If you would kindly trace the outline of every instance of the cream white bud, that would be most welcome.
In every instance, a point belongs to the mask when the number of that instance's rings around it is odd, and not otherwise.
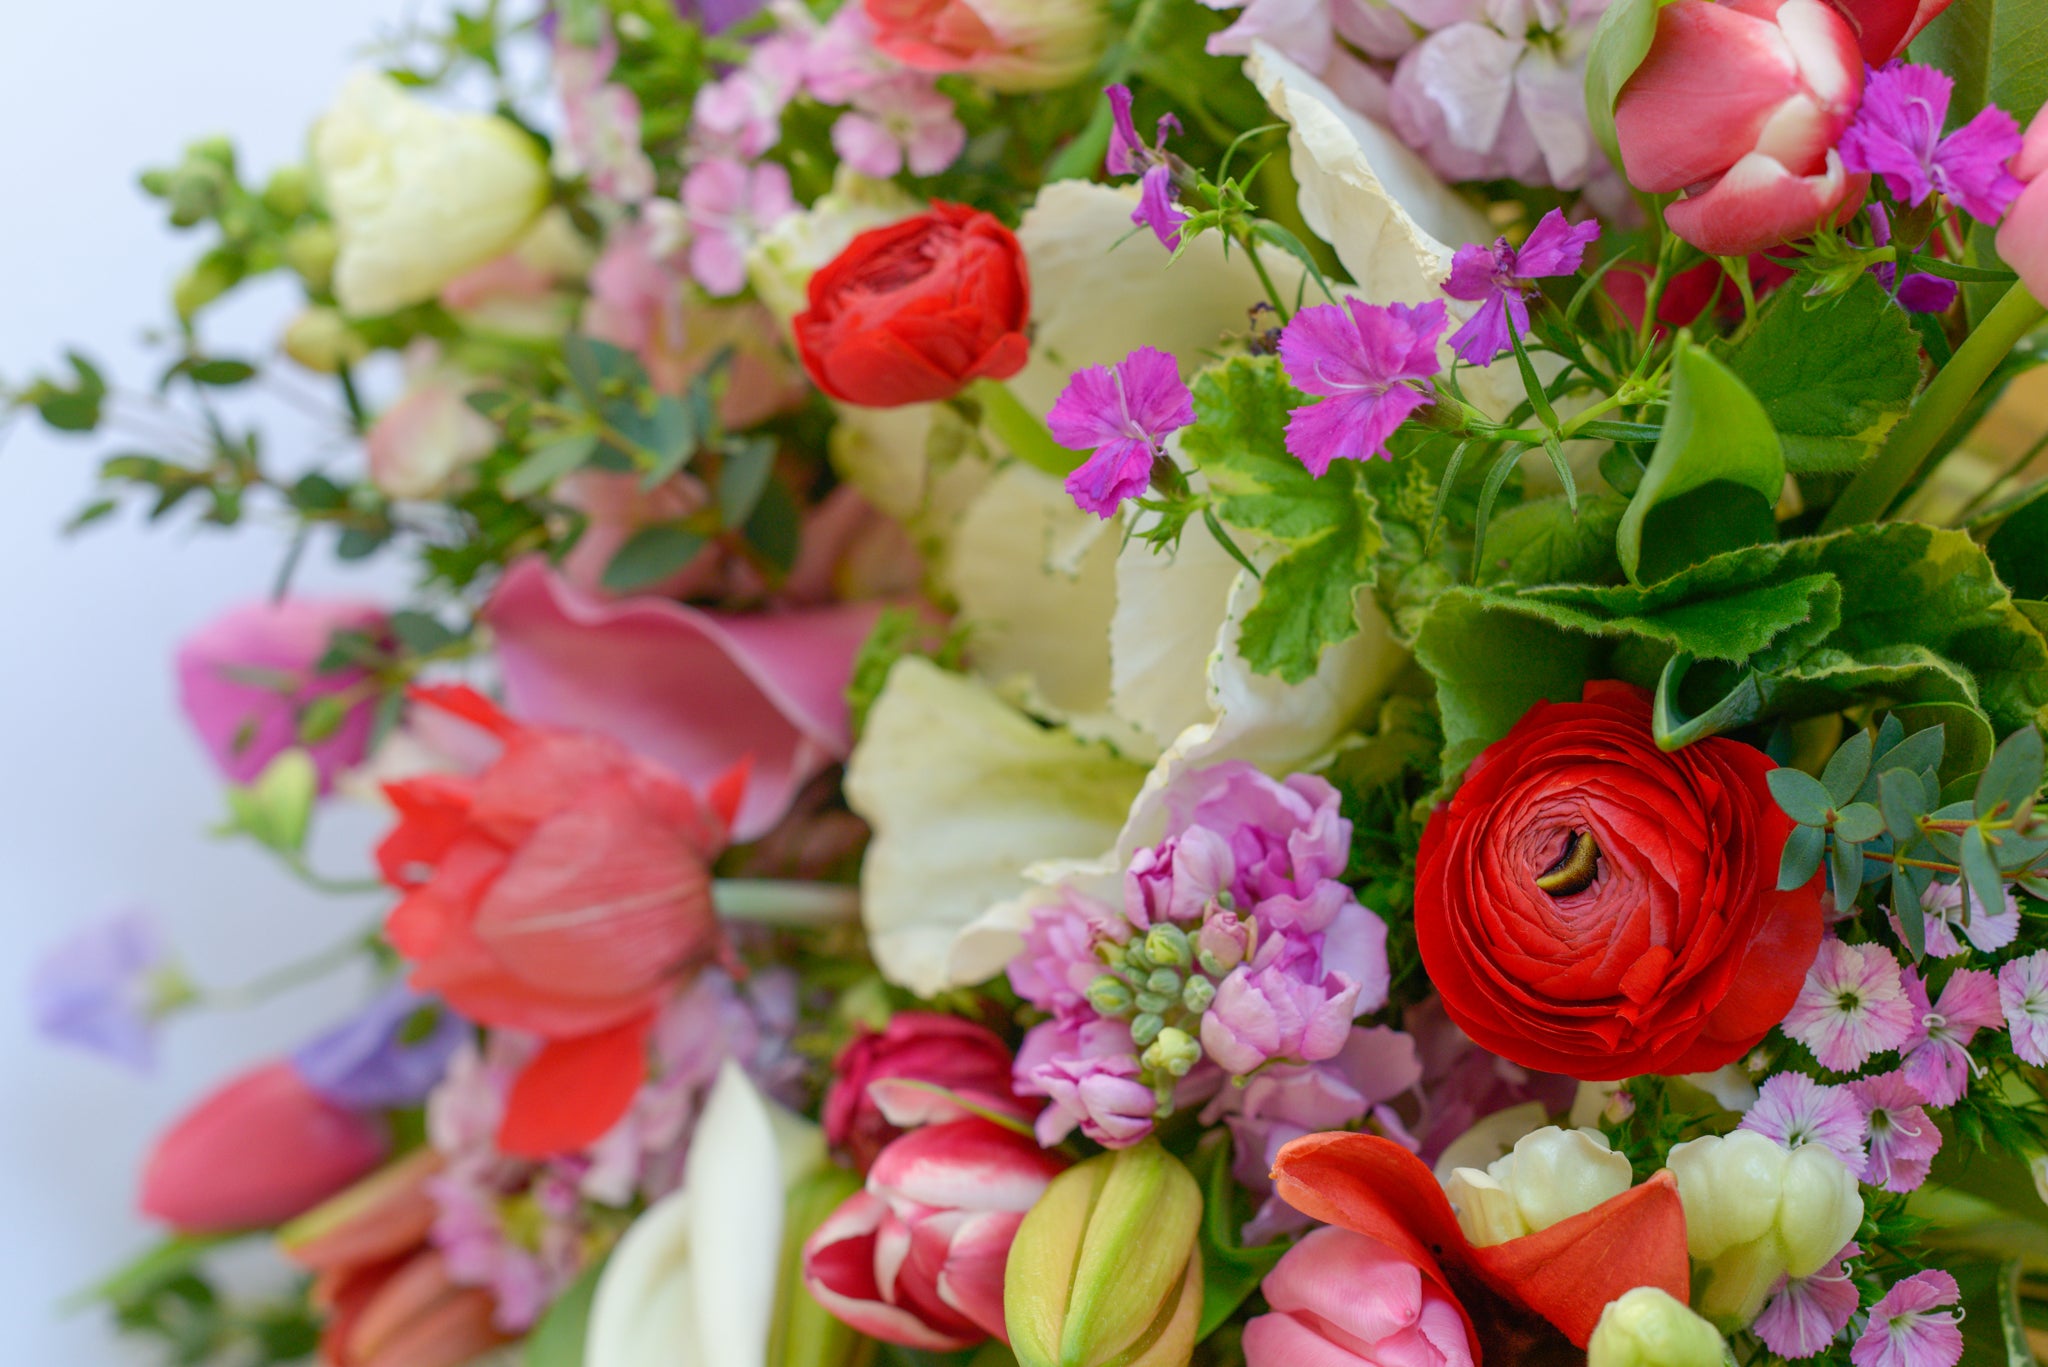
[[[1825,1265],[1854,1235],[1863,1218],[1863,1203],[1854,1178],[1836,1156],[1814,1144],[1789,1151],[1759,1133],[1741,1131],[1725,1136],[1711,1136],[1674,1146],[1666,1162],[1677,1179],[1686,1221],[1688,1250],[1695,1261],[1706,1265],[1707,1279],[1698,1307],[1712,1319],[1725,1324],[1748,1322],[1761,1308],[1778,1277],[1811,1275]]]
[[[1519,1138],[1510,1153],[1492,1163],[1484,1173],[1466,1167],[1455,1170],[1446,1189],[1467,1236],[1475,1245],[1485,1246],[1543,1230],[1626,1192],[1632,1184],[1632,1171],[1626,1157],[1613,1151],[1604,1135],[1592,1130],[1568,1130],[1550,1125]]]
[[[1606,1306],[1587,1345],[1587,1367],[1720,1367],[1725,1357],[1724,1341],[1712,1325],[1663,1290],[1648,1286],[1633,1289]]]

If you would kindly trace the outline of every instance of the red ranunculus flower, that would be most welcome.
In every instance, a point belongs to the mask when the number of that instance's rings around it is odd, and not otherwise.
[[[509,1153],[538,1157],[583,1148],[621,1116],[646,1076],[645,1041],[658,1008],[682,978],[721,952],[723,942],[712,904],[709,863],[725,843],[744,779],[742,768],[716,784],[702,801],[673,776],[605,736],[518,724],[466,688],[429,688],[414,696],[486,729],[503,743],[499,757],[476,777],[435,774],[386,785],[400,821],[377,850],[384,879],[405,894],[386,922],[389,940],[413,966],[410,982],[474,1021],[538,1034],[548,1042],[514,1083],[497,1143]]]
[[[863,1172],[871,1166],[883,1148],[909,1128],[970,1115],[959,1103],[1027,1119],[1036,1114],[1037,1104],[1017,1099],[1012,1090],[1013,1061],[1009,1048],[990,1029],[958,1017],[929,1012],[906,1011],[895,1014],[881,1032],[863,1030],[840,1054],[824,1102],[822,1121],[828,1142],[847,1153]]]
[[[1650,695],[1625,683],[1595,680],[1578,703],[1540,703],[1477,759],[1453,799],[1431,815],[1419,851],[1416,920],[1421,955],[1449,1016],[1479,1044],[1523,1066],[1592,1080],[1710,1071],[1739,1058],[1785,1017],[1817,952],[1823,929],[1819,876],[1799,890],[1777,890],[1778,856],[1793,826],[1767,792],[1772,762],[1755,748],[1717,737],[1665,754],[1652,738]]]
[[[992,216],[965,206],[940,202],[927,214],[863,233],[809,281],[808,309],[794,320],[795,337],[808,372],[827,395],[863,407],[883,408],[949,399],[975,378],[1008,378],[1023,368],[1028,356],[1029,280],[1021,248],[1015,237]]]

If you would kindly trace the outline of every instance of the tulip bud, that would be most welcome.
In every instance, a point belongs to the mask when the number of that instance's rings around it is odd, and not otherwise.
[[[1072,83],[1094,65],[1102,47],[1108,8],[1099,0],[864,0],[877,48],[908,67],[933,73],[970,75],[993,89],[1010,92],[1055,89]]]
[[[1538,1232],[1622,1194],[1632,1186],[1632,1171],[1626,1156],[1614,1152],[1604,1135],[1589,1129],[1565,1130],[1552,1125],[1521,1137],[1509,1154],[1495,1161],[1482,1173],[1470,1168],[1457,1168],[1446,1187],[1468,1239],[1476,1246],[1486,1246]]]
[[[2020,284],[2037,300],[2048,299],[2048,113],[2035,116],[2020,154],[2011,160],[2011,173],[2024,183],[2024,189],[2009,209],[1998,230],[1996,244],[1999,256],[2020,278]]]
[[[1721,1335],[1707,1322],[1661,1288],[1643,1286],[1632,1290],[1606,1305],[1587,1345],[1587,1367],[1722,1367],[1725,1350]]]
[[[1183,1367],[1192,1353],[1202,1300],[1202,1265],[1196,1237],[1202,1211],[1201,1191],[1184,1167],[1153,1139],[1096,1157],[1058,1176],[1023,1221],[1011,1250],[1005,1281],[1005,1318],[1013,1351],[1021,1367]]]
[[[1753,1321],[1780,1276],[1805,1277],[1823,1268],[1854,1235],[1862,1222],[1863,1203],[1854,1178],[1835,1155],[1811,1143],[1789,1152],[1761,1134],[1739,1131],[1726,1136],[1711,1136],[1674,1146],[1666,1162],[1677,1179],[1686,1223],[1688,1251],[1696,1262],[1706,1265],[1707,1279],[1697,1308],[1716,1323],[1731,1327]]]

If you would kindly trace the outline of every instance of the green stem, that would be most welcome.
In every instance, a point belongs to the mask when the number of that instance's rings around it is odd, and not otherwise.
[[[713,886],[713,903],[720,915],[735,920],[782,926],[813,927],[848,923],[858,918],[860,906],[859,889],[841,884],[761,879],[718,879]]]
[[[280,993],[319,979],[345,967],[371,951],[379,933],[378,925],[373,925],[330,947],[233,988],[199,991],[196,999],[208,1007],[240,1009],[262,1004]]]
[[[1961,525],[1969,516],[1986,503],[1997,490],[2017,476],[2048,448],[2048,432],[2044,432],[2037,440],[2032,443],[1994,479],[1977,492],[1961,509],[1954,520],[1956,525]]]
[[[1889,437],[1874,461],[1860,472],[1830,510],[1820,529],[1824,533],[1882,519],[2007,354],[2048,316],[2048,311],[2021,285],[2015,283],[1962,344]]]
[[[1291,315],[1276,285],[1270,276],[1250,233],[1246,232],[1239,238],[1240,244],[1248,257],[1282,326],[1286,327],[1291,320]]]
[[[1081,456],[1061,446],[1054,440],[1043,419],[1028,409],[1002,381],[984,378],[970,385],[966,394],[981,405],[983,425],[1012,455],[1041,470],[1062,479],[1080,464]]]
[[[336,895],[364,895],[387,890],[387,885],[375,878],[353,879],[337,879],[319,873],[313,869],[302,854],[281,855],[285,868],[314,891]]]

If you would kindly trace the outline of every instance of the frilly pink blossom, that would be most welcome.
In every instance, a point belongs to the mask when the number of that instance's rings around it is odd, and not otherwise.
[[[864,604],[753,616],[715,614],[654,597],[608,602],[573,587],[538,559],[513,564],[482,615],[495,633],[506,689],[514,711],[530,722],[585,729],[612,736],[693,786],[706,785],[744,760],[752,766],[734,833],[738,841],[754,840],[774,826],[803,784],[849,749],[845,692],[855,657],[880,609]]]

